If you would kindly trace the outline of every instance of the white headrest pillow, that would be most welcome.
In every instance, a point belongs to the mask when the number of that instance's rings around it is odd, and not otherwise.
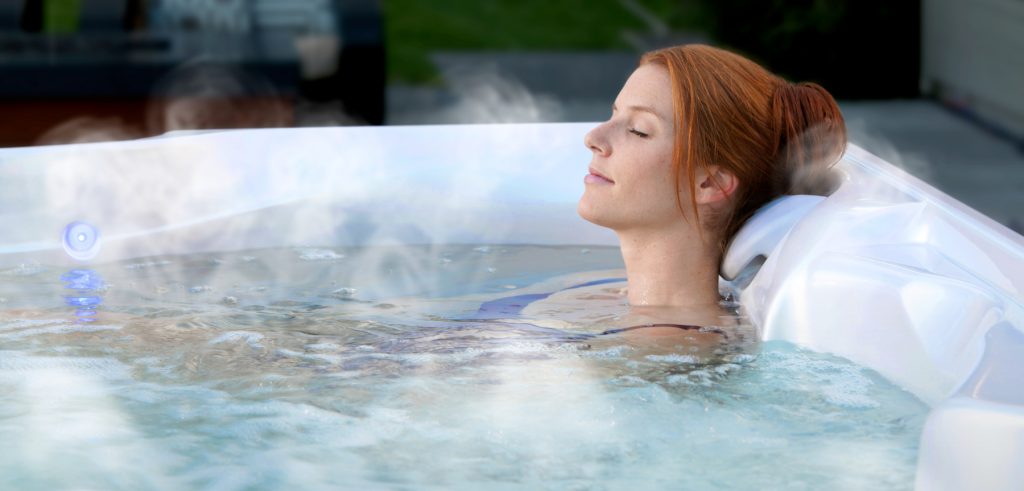
[[[806,195],[787,195],[778,198],[761,207],[743,226],[729,244],[722,261],[720,273],[725,280],[732,281],[753,261],[759,257],[767,257],[789,232],[798,221],[826,198],[822,196]]]

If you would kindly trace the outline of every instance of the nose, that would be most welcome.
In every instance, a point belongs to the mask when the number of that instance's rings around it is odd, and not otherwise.
[[[584,145],[597,155],[607,156],[610,152],[610,147],[604,136],[603,128],[605,124],[601,124],[589,131],[584,138]]]

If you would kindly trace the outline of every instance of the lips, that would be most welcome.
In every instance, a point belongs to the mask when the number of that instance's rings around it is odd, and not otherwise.
[[[592,166],[589,169],[589,173],[585,178],[585,182],[592,183],[605,183],[612,184],[615,182],[610,179],[596,170]]]

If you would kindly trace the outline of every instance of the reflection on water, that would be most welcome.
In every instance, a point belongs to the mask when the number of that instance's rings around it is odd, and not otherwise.
[[[516,488],[521,489],[905,489],[912,487],[918,437],[927,407],[873,372],[844,360],[776,342],[759,347],[749,326],[720,326],[723,332],[671,329],[667,346],[652,328],[599,335],[608,325],[593,328],[564,321],[588,316],[541,317],[539,311],[572,303],[565,295],[551,295],[553,303],[519,319],[473,318],[482,305],[500,298],[551,292],[593,279],[559,279],[562,274],[621,267],[616,249],[494,246],[484,249],[468,246],[431,249],[272,250],[141,259],[64,273],[60,291],[42,267],[0,281],[0,295],[12,300],[0,313],[0,407],[0,489],[399,489],[435,486],[440,489]],[[622,322],[648,323],[669,314],[646,311],[624,316]],[[97,322],[68,322],[66,305],[94,314],[80,316]]]
[[[76,322],[84,323],[96,321],[97,309],[102,302],[101,292],[105,291],[106,286],[102,278],[96,271],[87,269],[73,269],[63,274],[60,278],[66,289],[73,290],[74,294],[65,294],[63,297],[66,305],[75,308],[74,314]]]

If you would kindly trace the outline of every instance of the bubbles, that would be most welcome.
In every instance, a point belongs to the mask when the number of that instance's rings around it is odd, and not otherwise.
[[[65,251],[71,257],[80,261],[86,261],[95,257],[99,252],[101,244],[99,231],[91,225],[84,222],[76,221],[67,225],[64,230],[62,240],[62,244]]]
[[[15,388],[0,410],[12,449],[36,448],[40,436],[54,439],[42,461],[64,465],[61,476],[80,476],[97,468],[90,456],[149,441],[139,435],[159,434],[165,456],[135,462],[130,469],[155,476],[169,465],[184,480],[168,487],[210,487],[208,475],[257,474],[265,469],[301,469],[288,484],[298,488],[415,486],[440,473],[447,488],[468,489],[482,485],[572,488],[581,462],[591,466],[585,479],[616,488],[639,482],[641,486],[710,489],[725,479],[739,488],[813,487],[821,482],[842,488],[901,489],[912,486],[916,443],[928,407],[848,362],[783,344],[768,344],[766,354],[728,351],[710,364],[682,349],[651,353],[625,339],[578,337],[560,329],[507,322],[480,322],[464,319],[463,299],[407,290],[383,303],[366,277],[350,275],[353,265],[365,263],[365,251],[352,249],[346,262],[304,262],[293,248],[254,251],[253,264],[231,259],[217,265],[209,255],[176,256],[171,267],[125,269],[123,262],[104,266],[102,273],[124,287],[111,289],[111,312],[120,324],[77,323],[64,319],[0,319],[0,337],[6,350],[53,352],[50,359],[0,349],[0,380]],[[27,386],[26,372],[39,364],[98,379],[97,389],[115,394],[109,414],[96,400],[51,407],[98,415],[108,422],[130,421],[138,435],[117,439],[64,440],[52,422],[22,409],[44,393]],[[494,264],[499,273],[465,293],[474,309],[483,297],[505,297],[499,286],[513,282],[528,288],[544,276],[524,273],[524,268],[598,258],[603,248],[580,257],[578,245],[548,250],[511,248],[503,255],[495,245],[479,266]],[[96,289],[96,273],[82,270],[66,276],[72,290]],[[121,474],[100,467],[90,481],[109,488],[148,486],[118,486]],[[426,249],[412,256],[387,255],[434,266],[441,249]],[[139,298],[153,283],[172,285],[172,299]],[[287,283],[270,281],[279,265],[304,269]],[[255,308],[223,308],[239,299],[247,305],[263,284],[272,285]],[[26,489],[51,489],[38,472],[25,472]],[[465,246],[454,251],[451,269],[478,257]],[[471,285],[475,274],[468,268],[464,276],[446,276],[445,281]],[[318,297],[333,293],[366,301],[324,302]],[[260,481],[250,489],[277,489],[283,481]],[[192,285],[212,287],[212,293],[189,295]],[[425,462],[421,457],[443,446],[448,450]],[[132,304],[130,313],[120,308],[119,293]],[[388,483],[379,482],[380,469],[387,469]],[[89,358],[103,352],[111,360]]]

